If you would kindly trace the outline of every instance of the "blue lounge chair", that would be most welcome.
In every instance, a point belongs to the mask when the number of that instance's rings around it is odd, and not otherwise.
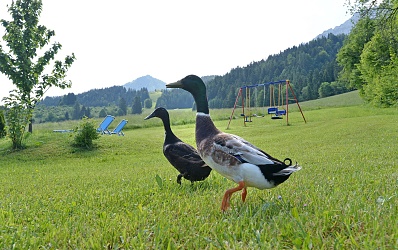
[[[111,134],[111,133],[108,129],[109,126],[115,118],[116,117],[110,116],[112,115],[107,115],[101,123],[97,129],[97,133],[98,132],[102,134]]]
[[[112,134],[118,134],[120,137],[120,135],[124,136],[124,132],[123,134],[122,130],[127,123],[128,121],[123,119],[111,133]]]

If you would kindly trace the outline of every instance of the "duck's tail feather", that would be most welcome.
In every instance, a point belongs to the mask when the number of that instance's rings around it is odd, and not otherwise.
[[[275,176],[283,176],[290,175],[295,172],[300,170],[301,169],[301,165],[300,167],[297,163],[293,166],[289,166],[285,168],[280,171],[273,174]]]

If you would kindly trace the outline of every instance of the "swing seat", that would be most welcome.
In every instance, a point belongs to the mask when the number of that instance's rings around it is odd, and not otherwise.
[[[282,115],[286,115],[286,110],[278,110],[277,114],[278,116]]]
[[[271,107],[269,108],[268,109],[268,114],[277,114],[278,110],[278,108],[276,107]]]

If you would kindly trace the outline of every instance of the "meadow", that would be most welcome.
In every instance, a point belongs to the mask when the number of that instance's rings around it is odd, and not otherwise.
[[[181,186],[176,183],[177,172],[167,161],[162,153],[164,130],[159,119],[143,120],[149,110],[140,115],[115,118],[113,128],[122,119],[129,119],[124,136],[102,135],[93,151],[72,148],[73,133],[53,133],[52,129],[69,129],[77,126],[77,121],[34,125],[34,133],[26,138],[27,149],[13,152],[9,150],[10,140],[0,139],[0,249],[250,249],[398,249],[398,108],[378,109],[361,104],[360,99],[352,94],[301,104],[308,123],[304,123],[299,112],[293,108],[289,116],[290,125],[286,126],[285,120],[271,120],[269,116],[255,118],[244,126],[239,114],[232,120],[230,129],[226,130],[231,110],[210,110],[215,123],[221,130],[241,136],[277,158],[283,159],[288,157],[302,166],[302,170],[294,174],[284,183],[273,189],[260,191],[249,187],[246,202],[242,202],[238,192],[232,196],[230,209],[223,213],[220,209],[222,196],[226,190],[237,185],[213,171],[207,180],[193,184],[183,179]],[[184,141],[194,145],[195,113],[190,110],[170,110],[173,131]]]

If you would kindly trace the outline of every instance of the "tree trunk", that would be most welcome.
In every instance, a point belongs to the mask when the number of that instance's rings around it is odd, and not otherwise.
[[[32,133],[33,129],[32,123],[32,119],[30,119],[28,128],[28,132],[31,133]]]

